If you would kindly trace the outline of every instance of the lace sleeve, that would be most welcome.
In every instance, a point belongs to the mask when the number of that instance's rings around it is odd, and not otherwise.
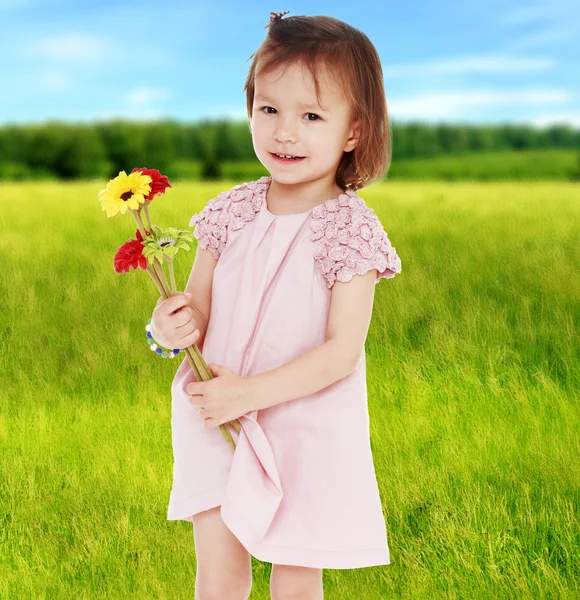
[[[373,268],[377,268],[376,285],[382,278],[389,279],[401,272],[401,262],[396,250],[391,244],[382,224],[372,209],[366,206],[361,199],[350,194],[340,195],[338,203],[329,203],[313,213],[312,228],[314,232],[312,238],[315,242],[315,258],[317,266],[325,280],[328,288],[332,287],[335,281],[349,282],[355,274],[363,275]]]
[[[225,248],[231,234],[241,229],[249,222],[253,220],[260,209],[263,191],[267,188],[267,177],[263,177],[256,181],[245,182],[235,186],[231,189],[220,193],[217,197],[209,200],[201,212],[193,215],[190,220],[189,226],[196,226],[193,235],[198,241],[198,247],[210,250],[217,261]]]
[[[215,259],[218,260],[227,242],[227,227],[229,220],[228,206],[229,200],[229,196],[228,192],[222,192],[215,198],[209,200],[201,212],[195,214],[191,217],[189,225],[195,227],[193,235],[198,241],[198,246],[211,251]]]

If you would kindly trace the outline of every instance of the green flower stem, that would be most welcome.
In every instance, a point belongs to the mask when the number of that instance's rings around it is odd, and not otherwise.
[[[146,201],[146,202],[143,206],[144,213],[145,213],[149,231],[153,230],[152,229],[152,225],[148,208],[148,203],[149,205],[150,201]]]
[[[207,381],[214,377],[196,344],[194,344],[184,349],[184,350],[197,381]],[[147,269],[158,289],[162,297],[166,299],[171,295],[176,293],[174,273],[171,260],[169,261],[171,278],[173,289],[170,293],[167,280],[161,264],[157,258],[155,258],[152,267],[148,264]],[[234,452],[236,446],[226,423],[222,423],[219,427],[225,440],[231,445]],[[145,238],[147,235],[141,218],[140,211],[131,211],[133,214],[142,237]],[[230,422],[239,435],[241,427],[237,419],[234,421]],[[144,208],[150,231],[152,230],[148,211],[146,205]]]
[[[193,355],[191,347],[188,347],[184,349],[184,351],[188,358],[191,367],[195,374],[196,378],[201,377],[201,371]]]
[[[192,344],[184,349],[188,352],[188,357],[197,381],[207,381],[213,379],[214,375],[209,368],[200,351],[196,344]],[[233,450],[235,451],[235,443],[227,427],[227,423],[223,423],[219,426],[224,437],[231,445]],[[234,428],[239,435],[241,428],[238,418],[229,422]],[[199,373],[195,366],[196,361],[197,361],[199,369]]]
[[[167,256],[168,267],[169,269],[170,279],[173,292],[174,291],[176,291],[176,287],[174,270],[173,265],[173,260],[171,257]]]
[[[163,287],[154,269],[148,265],[147,264],[146,270],[147,270],[159,291],[159,292],[162,297],[164,296],[164,292]]]
[[[165,291],[162,295],[165,300],[169,295],[169,288],[163,269],[158,260],[154,259],[153,263],[153,267],[155,270],[159,280],[162,286]],[[144,228],[140,212],[141,210],[136,211],[132,210],[132,214],[133,214],[142,237],[143,238],[147,237],[147,234]]]
[[[143,225],[139,210],[135,211],[136,210],[131,210],[132,213],[136,221],[139,230],[143,239],[144,238],[148,235],[147,234]]]
[[[154,256],[153,266],[165,289],[167,294],[167,296],[171,295],[171,291],[161,262]]]

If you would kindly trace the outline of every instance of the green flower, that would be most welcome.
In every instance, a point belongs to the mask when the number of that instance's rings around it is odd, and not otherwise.
[[[143,248],[142,255],[146,257],[149,264],[152,265],[156,257],[161,263],[166,255],[171,260],[174,258],[180,248],[189,251],[190,246],[193,242],[193,233],[189,230],[180,230],[170,227],[165,232],[158,225],[153,225],[151,233],[144,238],[142,242]]]

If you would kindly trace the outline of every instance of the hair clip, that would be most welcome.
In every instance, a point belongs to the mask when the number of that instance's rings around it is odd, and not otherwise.
[[[284,15],[289,13],[291,11],[276,12],[272,12],[271,10],[270,14],[270,18],[269,23],[265,26],[268,27],[273,23],[278,21],[281,20]]]

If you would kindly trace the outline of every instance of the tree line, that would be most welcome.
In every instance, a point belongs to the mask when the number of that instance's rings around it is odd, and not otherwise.
[[[174,161],[189,161],[201,163],[201,172],[209,177],[218,172],[220,163],[252,162],[256,160],[247,121],[207,120],[190,123],[169,119],[140,123],[118,119],[112,121],[84,124],[50,121],[40,124],[15,125],[11,124],[0,126],[0,179],[23,179],[33,176],[49,176],[64,179],[91,178],[112,178],[122,170],[129,172],[134,166],[142,166],[170,173]],[[563,123],[543,128],[517,124],[475,125],[442,123],[433,125],[417,122],[413,123],[391,123],[391,135],[393,150],[393,161],[431,158],[443,155],[457,155],[495,150],[512,150],[517,151],[552,148],[580,149],[580,130]]]

